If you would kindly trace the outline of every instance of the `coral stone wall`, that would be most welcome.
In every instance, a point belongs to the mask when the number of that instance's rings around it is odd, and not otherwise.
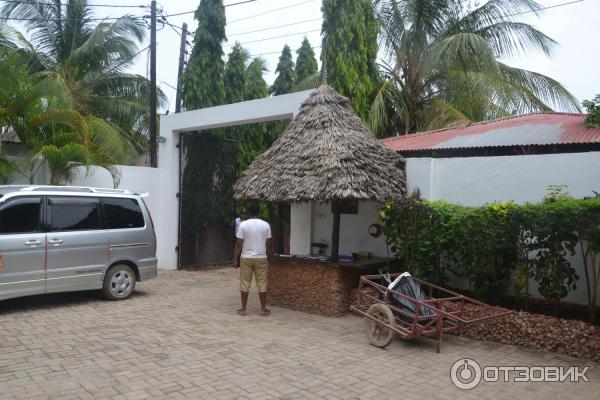
[[[270,304],[301,311],[328,316],[340,316],[348,312],[352,289],[358,285],[360,275],[365,274],[364,270],[354,270],[344,268],[338,265],[301,260],[276,260],[270,260],[268,282],[269,300]]]

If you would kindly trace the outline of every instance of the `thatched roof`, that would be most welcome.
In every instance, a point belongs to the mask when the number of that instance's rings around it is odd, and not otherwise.
[[[267,151],[255,159],[234,186],[236,199],[284,202],[317,200],[321,201],[351,199],[370,200],[382,202],[403,197],[406,191],[405,176],[403,169],[404,159],[381,144],[354,112],[349,100],[324,83],[303,103],[297,115],[283,133]]]

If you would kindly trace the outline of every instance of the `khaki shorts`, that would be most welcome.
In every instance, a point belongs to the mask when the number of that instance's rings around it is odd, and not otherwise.
[[[256,284],[259,292],[266,292],[267,290],[268,262],[266,258],[242,258],[240,261],[240,292],[249,292],[252,281],[252,276],[255,275]]]

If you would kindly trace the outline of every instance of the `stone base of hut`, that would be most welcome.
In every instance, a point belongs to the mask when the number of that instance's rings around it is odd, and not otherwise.
[[[269,289],[269,303],[273,305],[326,316],[340,316],[348,312],[351,301],[352,290],[358,286],[360,276],[376,272],[379,267],[385,265],[385,260],[379,259],[367,259],[349,263],[337,262],[321,262],[308,259],[296,258],[292,259],[274,258],[270,260],[268,281]]]

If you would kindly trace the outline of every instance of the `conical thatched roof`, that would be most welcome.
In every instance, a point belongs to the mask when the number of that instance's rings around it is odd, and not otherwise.
[[[322,201],[347,199],[374,200],[380,202],[403,197],[406,191],[402,157],[383,146],[373,135],[354,112],[349,100],[324,83],[310,95],[288,127],[267,151],[255,159],[234,186],[236,199],[257,200],[277,202],[306,201],[311,200]]]

